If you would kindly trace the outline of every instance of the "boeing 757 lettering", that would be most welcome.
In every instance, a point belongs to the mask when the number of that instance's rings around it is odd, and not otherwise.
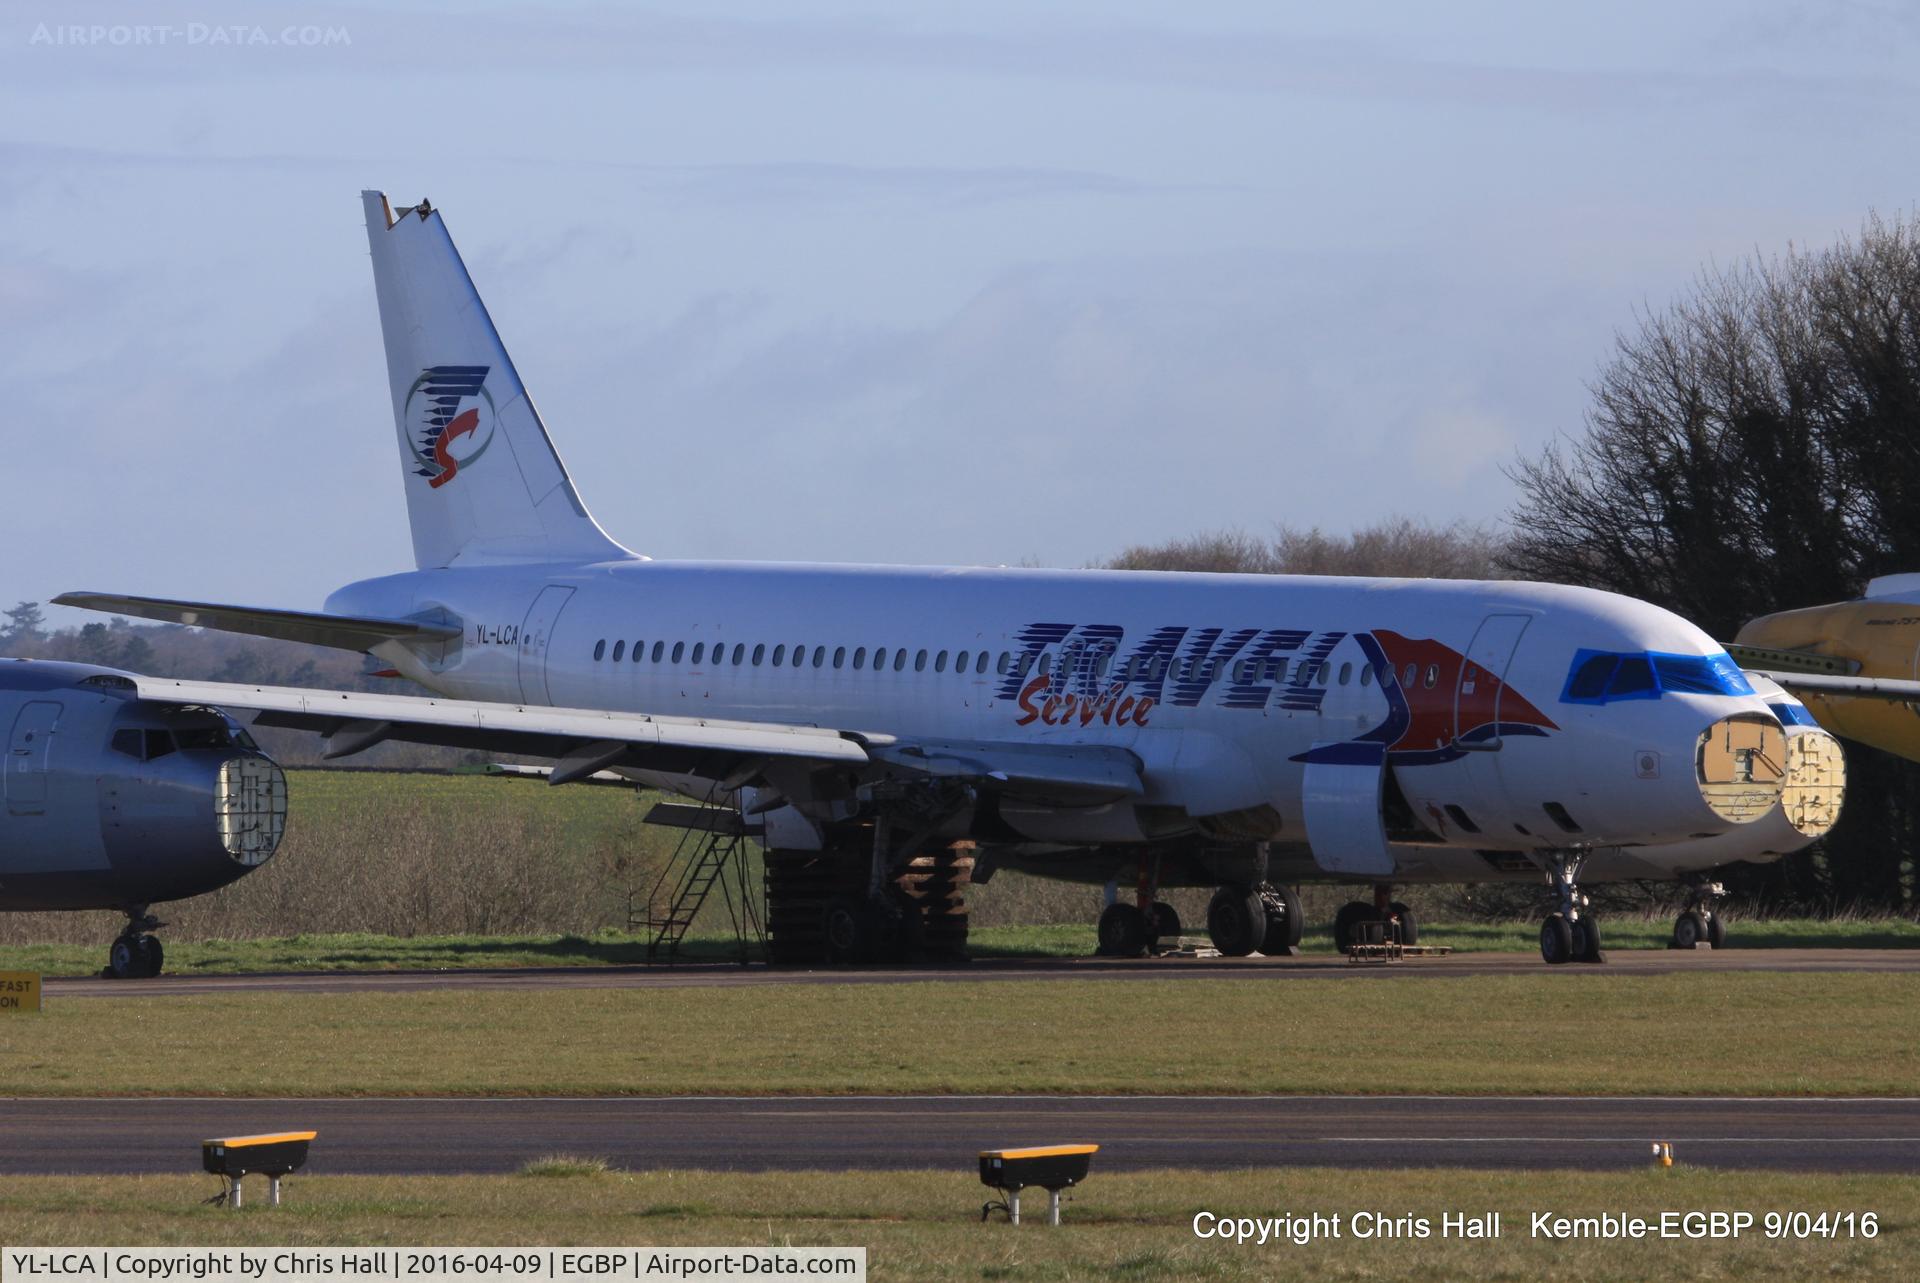
[[[416,570],[347,584],[315,614],[83,591],[58,598],[64,604],[363,651],[438,694],[429,698],[125,677],[128,709],[217,708],[257,714],[257,724],[318,730],[340,756],[390,738],[548,757],[556,785],[605,772],[733,810],[766,847],[775,957],[879,958],[914,947],[940,908],[902,892],[911,872],[973,856],[978,876],[996,866],[1132,889],[1100,918],[1102,948],[1132,954],[1177,925],[1156,892],[1171,885],[1215,887],[1206,927],[1223,953],[1284,952],[1300,940],[1299,883],[1330,880],[1369,888],[1335,922],[1343,942],[1381,921],[1417,933],[1393,888],[1414,883],[1542,879],[1555,897],[1540,938],[1547,962],[1601,961],[1601,937],[1581,884],[1614,879],[1683,879],[1697,894],[1675,927],[1678,943],[1721,941],[1712,870],[1738,860],[1769,860],[1808,844],[1838,817],[1845,772],[1834,741],[1778,685],[1751,678],[1700,630],[1664,609],[1601,591],[1547,584],[1170,573],[657,561],[629,552],[596,524],[552,442],[436,209],[363,196]],[[70,769],[84,775],[109,741],[88,730]]]

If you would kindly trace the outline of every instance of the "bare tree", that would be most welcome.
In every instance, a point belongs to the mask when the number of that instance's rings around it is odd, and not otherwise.
[[[1162,544],[1133,546],[1107,564],[1114,569],[1452,578],[1503,578],[1504,539],[1488,527],[1464,522],[1441,526],[1397,516],[1343,535],[1328,535],[1317,527],[1304,531],[1282,524],[1271,539],[1261,539],[1238,529],[1178,538]]]
[[[1521,492],[1506,564],[1522,576],[1601,586],[1667,605],[1723,638],[1757,615],[1849,596],[1873,575],[1920,567],[1920,222],[1873,218],[1856,238],[1816,251],[1797,250],[1702,273],[1688,293],[1664,311],[1642,313],[1597,378],[1583,436],[1563,441],[1513,471]],[[1908,904],[1909,851],[1920,834],[1920,770],[1883,754],[1852,752],[1853,802],[1823,851],[1778,865],[1747,889],[1805,905],[1822,902],[1893,908]]]

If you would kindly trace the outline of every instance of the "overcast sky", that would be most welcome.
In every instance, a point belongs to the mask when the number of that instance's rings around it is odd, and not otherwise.
[[[1878,3],[1538,4],[815,3],[811,0],[591,6],[30,3],[0,5],[0,467],[0,604],[86,587],[312,608],[339,582],[408,567],[409,545],[359,201],[362,186],[439,206],[590,508],[617,539],[652,556],[1082,565],[1135,543],[1227,526],[1319,525],[1338,532],[1383,516],[1499,518],[1514,498],[1501,467],[1581,424],[1588,382],[1637,306],[1662,306],[1707,262],[1835,240],[1871,211],[1910,211],[1920,170],[1920,26],[1911,7]]]

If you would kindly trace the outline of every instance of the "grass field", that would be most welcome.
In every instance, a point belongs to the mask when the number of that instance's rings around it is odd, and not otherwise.
[[[0,1223],[11,1246],[120,1244],[263,1245],[726,1245],[865,1246],[871,1278],[943,1280],[1207,1279],[1579,1278],[1592,1280],[1810,1278],[1908,1280],[1920,1237],[1920,1178],[1758,1174],[1653,1168],[1622,1173],[1278,1170],[1101,1174],[1073,1193],[1063,1226],[980,1224],[977,1211],[987,1193],[969,1172],[738,1174],[667,1172],[448,1178],[293,1177],[282,1208],[233,1211],[199,1205],[216,1184],[209,1177],[0,1178]],[[1733,1241],[1553,1241],[1531,1236],[1531,1213],[1645,1215],[1694,1209],[1755,1213],[1755,1227]],[[1196,1238],[1192,1223],[1202,1211],[1222,1216],[1341,1214],[1343,1235],[1309,1243],[1234,1244]],[[1880,1230],[1872,1239],[1768,1239],[1762,1231],[1767,1211],[1873,1211]],[[1432,1237],[1361,1240],[1348,1233],[1354,1211],[1428,1218]],[[1502,1236],[1489,1242],[1440,1237],[1444,1213],[1501,1211]]]
[[[615,965],[633,965],[647,962],[646,936],[611,930],[585,935],[441,935],[309,934],[263,939],[165,941],[167,973],[175,975],[281,972]],[[1920,949],[1920,925],[1896,920],[1809,921],[1781,920],[1738,924],[1731,947]],[[969,953],[975,957],[1087,957],[1095,951],[1094,929],[1085,923],[976,928],[969,937]],[[97,973],[104,957],[105,936],[88,944],[68,942],[0,946],[0,970],[27,970],[50,976],[79,976]],[[1444,923],[1423,927],[1422,942],[1452,945],[1456,950],[1531,953],[1538,949],[1537,926],[1531,923]],[[1670,930],[1668,923],[1637,920],[1605,923],[1608,949],[1665,949]],[[737,957],[736,940],[708,933],[687,939],[683,955],[692,960],[729,961]],[[1309,931],[1304,946],[1309,953],[1333,952],[1325,927]],[[1205,935],[1189,935],[1188,943],[1206,945]]]
[[[1561,972],[1472,979],[1400,977],[1389,983],[1334,979],[1103,982],[1097,979],[670,989],[280,993],[52,1001],[43,1014],[10,1019],[0,1031],[0,1080],[13,1095],[126,1094],[272,1095],[1107,1092],[1284,1093],[1910,1094],[1920,1079],[1920,1042],[1913,1038],[1912,1013],[1920,1008],[1920,977],[1896,974],[1733,973],[1631,977]]]

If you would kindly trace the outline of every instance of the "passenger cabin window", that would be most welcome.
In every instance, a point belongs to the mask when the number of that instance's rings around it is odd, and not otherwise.
[[[732,658],[732,664],[737,667],[741,665],[745,656],[745,647],[743,643],[737,643],[734,648]]]
[[[597,662],[604,658],[606,650],[606,642],[604,638],[596,642],[593,652],[593,659]]]
[[[823,645],[814,647],[813,658],[813,667],[817,669],[823,667],[827,654],[826,647]]]
[[[954,666],[956,673],[966,673],[969,663],[969,651],[962,650],[956,657]]]
[[[1429,664],[1425,672],[1424,683],[1424,688],[1432,688],[1437,684],[1439,675],[1439,668],[1437,664]]]
[[[653,646],[651,656],[652,662],[657,663],[661,662],[663,655],[665,642],[661,641],[656,641]]]
[[[882,647],[875,649],[874,654],[873,666],[875,671],[879,671],[885,668],[888,656],[888,652],[886,648]]]
[[[975,671],[977,676],[985,673],[987,669],[989,660],[989,654],[985,651],[982,651],[977,655]]]
[[[897,672],[904,670],[908,657],[908,653],[903,647],[895,651],[893,667],[893,670]]]
[[[999,654],[996,664],[996,671],[1001,675],[1007,675],[1011,666],[1011,658],[1008,652],[1002,651]]]
[[[927,665],[928,653],[924,648],[917,652],[915,659],[914,668],[916,672],[924,671]]]
[[[691,664],[696,667],[700,665],[702,661],[705,649],[704,643],[695,643],[691,656]]]
[[[934,671],[937,673],[945,673],[949,653],[943,650],[938,652],[935,658]]]
[[[1350,681],[1352,669],[1352,664],[1349,662],[1344,662],[1339,669],[1338,681],[1340,685],[1348,685]]]
[[[856,671],[861,670],[864,666],[866,651],[865,647],[859,647],[854,651],[853,660],[853,667]]]
[[[836,670],[843,668],[847,653],[845,646],[840,646],[835,649],[833,660],[833,666]]]
[[[636,640],[633,644],[631,653],[632,661],[636,663],[642,662],[644,657],[645,643],[640,640]]]
[[[777,667],[782,666],[785,656],[786,648],[784,644],[780,644],[775,646],[771,660],[772,666]]]
[[[752,650],[751,659],[752,666],[761,666],[765,655],[765,644],[756,644]]]
[[[675,664],[679,664],[682,660],[685,649],[685,642],[676,642],[673,646],[671,653],[671,661]]]
[[[625,640],[616,640],[612,651],[611,660],[614,662],[619,662],[623,659],[625,647]]]

